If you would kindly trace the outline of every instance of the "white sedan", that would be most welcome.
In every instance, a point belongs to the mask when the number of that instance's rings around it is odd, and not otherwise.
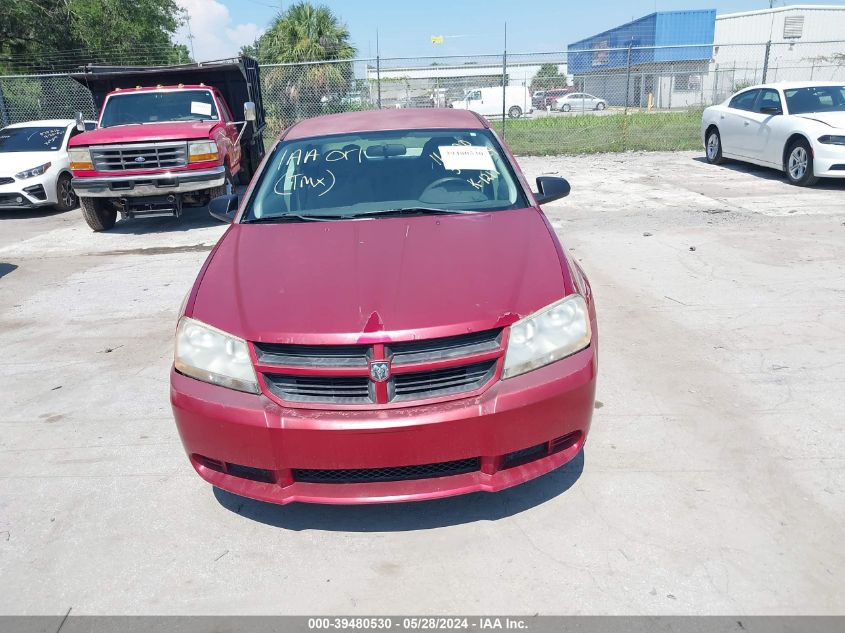
[[[555,109],[562,112],[568,112],[572,110],[604,110],[607,106],[607,102],[602,98],[586,93],[570,93],[560,97],[555,100]]]
[[[15,124],[0,129],[0,209],[27,209],[45,206],[52,206],[63,212],[76,207],[77,199],[72,188],[67,149],[69,139],[80,132],[76,130],[75,120],[62,119],[58,120],[41,120]],[[93,129],[94,122],[86,122],[86,129]]]
[[[736,159],[784,171],[792,184],[811,187],[820,177],[845,178],[845,84],[833,82],[781,82],[750,87],[737,93],[723,103],[705,109],[702,119],[701,130],[708,163],[719,164],[724,158]]]

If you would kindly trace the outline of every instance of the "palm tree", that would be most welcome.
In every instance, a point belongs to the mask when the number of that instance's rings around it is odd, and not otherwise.
[[[281,103],[268,99],[271,118],[280,118],[279,125],[288,125],[297,119],[322,113],[323,103],[332,96],[348,90],[353,77],[352,63],[342,61],[354,58],[356,50],[349,41],[349,29],[327,6],[302,1],[294,4],[275,18],[267,30],[257,41],[254,48],[258,61],[264,64],[293,64],[322,61],[329,62],[325,64],[286,65],[265,70],[267,94],[283,94],[284,98]]]

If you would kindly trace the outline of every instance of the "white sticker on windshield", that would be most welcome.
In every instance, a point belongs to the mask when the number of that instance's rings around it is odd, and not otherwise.
[[[211,116],[211,104],[209,103],[191,101],[191,113],[201,115],[207,116]]]
[[[487,148],[480,146],[474,146],[461,145],[457,146],[439,146],[438,150],[443,163],[444,168],[448,170],[473,170],[496,171],[493,161]]]

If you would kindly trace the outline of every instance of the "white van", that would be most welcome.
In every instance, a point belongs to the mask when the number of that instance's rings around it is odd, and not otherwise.
[[[457,109],[464,109],[471,110],[485,116],[501,116],[503,110],[502,87],[489,87],[468,90],[463,100],[452,101],[451,107]],[[531,96],[527,86],[507,86],[505,90],[505,111],[510,118],[518,118],[522,115],[533,111]]]

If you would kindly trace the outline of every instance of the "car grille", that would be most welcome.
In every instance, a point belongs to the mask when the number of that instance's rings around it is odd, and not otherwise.
[[[488,381],[495,371],[496,360],[476,364],[430,371],[398,374],[393,377],[393,396],[390,400],[401,401],[442,396],[474,390]]]
[[[289,402],[342,404],[382,404],[430,399],[470,392],[481,388],[494,378],[498,362],[503,353],[501,328],[456,336],[374,345],[309,345],[253,343],[259,370],[262,374],[268,391],[280,399]],[[369,362],[385,360],[391,364],[391,375],[381,388],[369,375]]]
[[[297,402],[322,402],[340,404],[361,404],[373,402],[368,378],[364,376],[347,377],[335,376],[308,376],[275,374],[265,373],[264,377],[268,387],[273,393],[282,399]]]
[[[333,470],[293,469],[293,476],[295,481],[311,483],[329,483],[333,484],[383,482],[412,480],[451,476],[478,471],[480,467],[480,458],[470,458],[454,461],[419,465],[365,469],[337,469]]]
[[[14,179],[10,177],[0,177],[0,185],[4,185],[13,183]]]
[[[163,142],[159,143],[135,144],[94,147],[90,149],[91,157],[95,170],[104,172],[130,170],[184,167],[187,163],[187,144],[183,142]]]

